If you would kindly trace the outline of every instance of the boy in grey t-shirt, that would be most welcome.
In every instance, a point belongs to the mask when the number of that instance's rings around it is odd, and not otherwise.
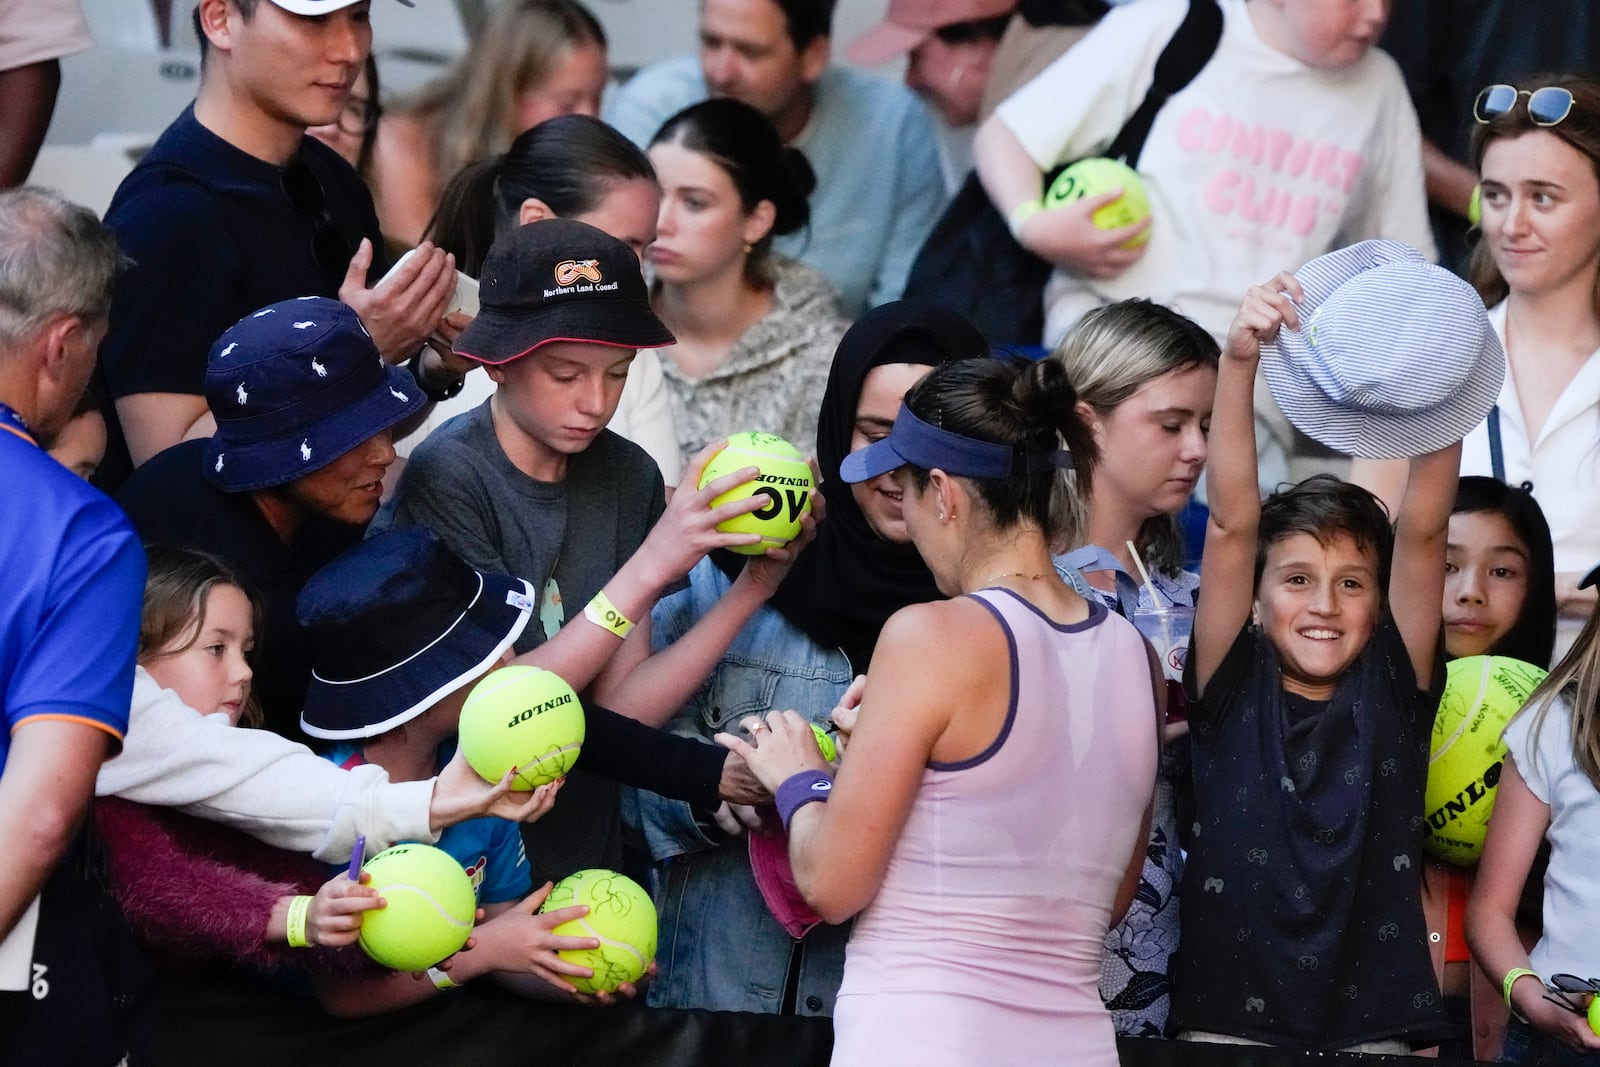
[[[757,535],[717,532],[716,524],[761,506],[760,496],[711,509],[709,500],[755,476],[751,467],[698,488],[699,473],[714,449],[697,456],[669,507],[658,468],[641,448],[604,429],[616,407],[636,350],[673,344],[673,337],[651,310],[637,257],[627,245],[584,223],[551,218],[517,228],[496,240],[483,265],[479,314],[456,343],[457,354],[484,364],[498,389],[485,404],[446,423],[415,450],[392,500],[371,529],[425,525],[477,570],[523,577],[540,593],[539,616],[515,646],[520,654],[549,640],[570,620],[580,629],[554,645],[544,665],[581,692],[596,679],[630,628],[711,549],[756,543]],[[558,878],[580,868],[619,865],[621,858],[616,786],[579,771],[570,776],[559,809],[524,832],[536,879]]]

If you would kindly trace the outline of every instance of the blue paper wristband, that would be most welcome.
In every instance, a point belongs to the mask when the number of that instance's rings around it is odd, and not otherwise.
[[[775,795],[775,803],[781,822],[787,831],[796,812],[805,805],[814,802],[825,802],[829,799],[833,782],[831,776],[821,770],[808,770],[794,774],[781,783]]]

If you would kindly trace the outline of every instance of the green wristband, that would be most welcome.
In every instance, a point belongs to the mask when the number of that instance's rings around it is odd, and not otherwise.
[[[307,937],[306,928],[307,916],[314,897],[307,895],[301,895],[293,898],[288,908],[286,919],[286,941],[291,948],[309,947],[311,943]]]
[[[1511,1007],[1511,996],[1514,983],[1519,979],[1526,976],[1539,977],[1535,971],[1527,968],[1513,968],[1506,975],[1503,981],[1503,995],[1507,1008]]]

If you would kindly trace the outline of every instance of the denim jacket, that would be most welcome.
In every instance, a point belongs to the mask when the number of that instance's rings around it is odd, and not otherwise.
[[[848,926],[817,925],[803,940],[792,939],[769,912],[752,878],[747,840],[728,837],[684,803],[642,791],[627,790],[624,814],[642,835],[654,866],[653,888],[660,917],[659,973],[649,986],[651,1006],[778,1013],[782,1006],[792,960],[798,955],[794,1011],[803,1015],[830,1015],[842,971]],[[736,731],[741,717],[774,709],[794,709],[814,721],[826,720],[852,679],[851,665],[840,649],[822,649],[775,611],[764,607],[740,630],[711,675],[667,727],[674,732],[707,740],[722,730]],[[710,560],[703,560],[691,573],[688,587],[659,602],[652,613],[652,639],[655,652],[676,641],[710,610],[732,583]]]

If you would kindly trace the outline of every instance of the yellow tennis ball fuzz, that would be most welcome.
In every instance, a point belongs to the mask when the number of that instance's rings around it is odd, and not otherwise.
[[[459,723],[459,746],[469,765],[486,780],[497,783],[513,767],[517,772],[511,788],[525,792],[566,775],[577,761],[585,735],[585,719],[582,706],[570,685],[555,673],[526,665],[512,665],[491,672],[476,684],[462,707]]]
[[[643,888],[627,876],[609,870],[592,869],[575,872],[555,884],[540,910],[544,912],[576,905],[588,905],[589,915],[559,925],[551,932],[559,936],[599,938],[599,948],[561,951],[558,955],[572,963],[593,969],[593,978],[567,977],[574,987],[583,993],[612,992],[622,984],[636,982],[644,975],[656,953],[659,922],[654,904]]]
[[[1510,657],[1474,656],[1451,661],[1447,668],[1447,681],[1433,728],[1425,800],[1426,826],[1423,847],[1432,854],[1451,863],[1470,866],[1480,857],[1507,749],[1501,738],[1504,727],[1546,675],[1543,669]]]
[[[1141,221],[1150,215],[1150,204],[1142,180],[1133,169],[1118,161],[1105,158],[1086,158],[1068,166],[1056,178],[1044,196],[1043,203],[1046,209],[1057,207],[1120,187],[1124,191],[1119,198],[1096,210],[1091,218],[1099,229],[1115,229]],[[1149,229],[1124,243],[1124,247],[1137,247],[1149,241]]]
[[[836,760],[838,754],[835,740],[821,724],[812,723],[811,728],[821,754],[824,760],[830,763]]]
[[[720,523],[717,528],[724,533],[756,533],[763,539],[755,544],[731,547],[732,552],[748,555],[761,555],[767,548],[785,546],[800,533],[802,517],[811,511],[812,472],[803,455],[789,442],[775,435],[757,432],[730,434],[727,445],[706,464],[699,483],[700,488],[722,476],[747,467],[757,467],[760,473],[754,479],[715,498],[710,506],[714,508],[730,501],[743,500],[758,494],[768,497],[768,502],[755,511]]]
[[[385,907],[363,912],[358,940],[362,948],[379,964],[400,971],[419,972],[439,963],[461,949],[473,929],[477,901],[469,877],[457,860],[439,849],[421,844],[402,844],[377,854],[362,867],[371,877],[370,885],[385,899]]]

